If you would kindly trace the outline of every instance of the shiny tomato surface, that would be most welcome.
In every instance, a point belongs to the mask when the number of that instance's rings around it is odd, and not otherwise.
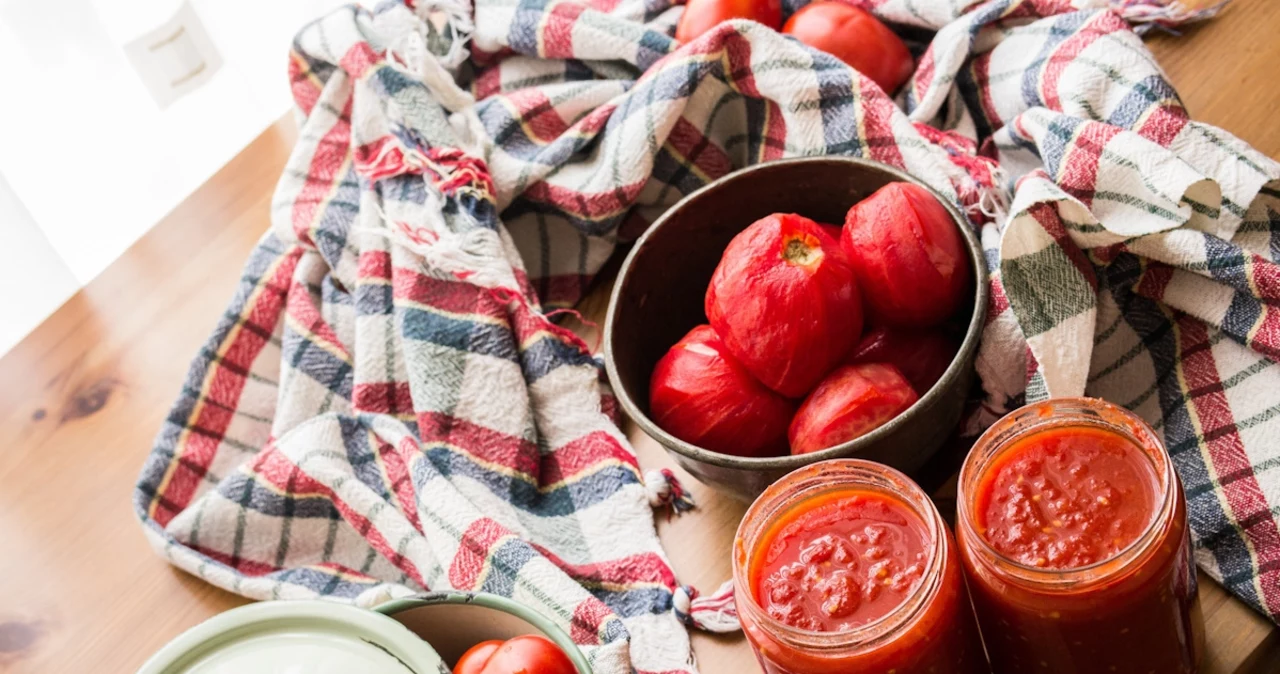
[[[505,641],[485,641],[469,649],[458,661],[453,668],[453,674],[577,674],[576,668],[563,651],[548,639],[539,635],[524,635]]]
[[[813,498],[803,510],[794,510],[778,520],[762,540],[762,562],[753,574],[756,600],[773,618],[792,626],[812,631],[827,632],[847,630],[882,617],[898,606],[920,585],[928,559],[928,532],[920,518],[899,500],[880,492],[850,490],[832,492]]]
[[[862,332],[862,304],[853,270],[839,243],[811,219],[796,214],[776,213],[754,222],[730,241],[715,269],[705,295],[705,312],[710,324],[722,338],[729,353],[766,386],[789,398],[802,398],[830,371],[845,359]]]
[[[776,30],[782,26],[782,11],[781,0],[688,0],[678,23],[675,37],[679,42],[686,43],[695,39],[721,23],[733,19],[745,19],[755,21]]]
[[[894,366],[882,363],[862,363],[839,367],[824,379],[803,402],[791,422],[788,434],[792,454],[802,454],[818,451],[858,438],[880,427],[907,409],[918,400],[918,396],[910,384]]]
[[[911,384],[918,395],[924,396],[942,376],[956,355],[958,348],[956,341],[940,330],[910,330],[879,326],[865,333],[846,362],[850,364],[880,362],[894,365]]]
[[[874,81],[882,90],[891,95],[910,77],[914,67],[912,56],[903,41],[888,27],[865,10],[834,0],[819,1],[804,6],[789,18],[782,31],[794,36],[802,42],[834,56]]]
[[[1088,566],[1113,557],[1134,542],[1147,528],[1155,514],[1157,486],[1156,472],[1142,450],[1128,439],[1105,429],[1082,427],[1060,427],[1031,434],[1010,447],[986,473],[978,491],[975,509],[980,533],[999,553],[1024,565],[1052,569],[1070,569]]]
[[[486,663],[503,644],[502,640],[488,640],[475,645],[466,651],[452,668],[452,674],[481,674]]]
[[[950,213],[927,189],[911,183],[895,182],[883,187],[851,208],[847,215],[842,243],[853,264],[868,316],[877,325],[920,329],[936,326],[954,314],[973,293],[973,275],[961,233]]]
[[[785,454],[787,450],[787,429],[796,407],[795,403],[764,386],[727,352],[721,339],[710,326],[703,325],[694,328],[660,359],[650,378],[650,413],[655,423],[669,433],[689,443],[719,453],[753,457]]]

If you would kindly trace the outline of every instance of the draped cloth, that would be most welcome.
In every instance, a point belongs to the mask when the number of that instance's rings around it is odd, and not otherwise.
[[[170,562],[223,588],[257,599],[320,597],[366,605],[428,589],[482,590],[516,598],[563,625],[602,674],[694,671],[686,633],[670,609],[678,584],[656,536],[645,486],[591,347],[552,319],[582,296],[607,259],[679,198],[738,167],[787,156],[842,154],[874,158],[918,175],[966,210],[984,245],[993,297],[978,358],[983,399],[964,427],[971,434],[1022,402],[1064,395],[1098,395],[1135,410],[1162,433],[1181,477],[1201,568],[1273,620],[1280,614],[1280,394],[1280,267],[1280,166],[1222,130],[1192,121],[1128,19],[1175,20],[1152,3],[1049,0],[861,0],[913,42],[918,70],[894,101],[845,64],[755,23],[734,20],[683,46],[670,37],[682,8],[663,0],[478,0],[473,10],[456,0],[342,9],[302,29],[294,43],[288,70],[302,132],[272,201],[272,225],[250,257],[234,298],[195,360],[139,478],[134,502],[150,541]]]

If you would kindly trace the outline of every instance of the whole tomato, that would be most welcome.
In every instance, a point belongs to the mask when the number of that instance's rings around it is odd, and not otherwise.
[[[792,454],[803,454],[819,451],[861,437],[886,423],[908,408],[918,400],[917,394],[895,366],[882,363],[863,363],[839,367],[824,379],[802,403],[789,427],[789,438]]]
[[[697,326],[667,352],[654,369],[650,385],[650,411],[655,422],[666,431],[687,442],[715,452],[741,456],[764,456],[786,454],[787,429],[796,405],[757,381],[745,368],[728,354],[721,339],[709,325]]]
[[[972,272],[960,231],[948,210],[925,189],[912,183],[896,182],[886,185],[851,208],[847,215],[842,243],[854,266],[866,309],[875,324],[893,327],[924,328],[938,325],[954,314],[968,295],[972,294]]]
[[[893,364],[911,384],[915,391],[922,396],[939,380],[952,361],[958,349],[955,340],[940,331],[918,331],[880,326],[868,331],[854,349],[846,362],[850,364],[874,362]]]
[[[679,42],[686,43],[692,41],[722,22],[733,19],[746,19],[755,21],[776,30],[782,25],[782,11],[781,0],[688,0],[678,23],[675,37]]]
[[[722,338],[726,348],[749,372],[771,389],[792,399],[804,396],[833,367],[842,361],[856,343],[862,330],[862,306],[852,267],[839,244],[812,220],[795,214],[773,214],[753,223],[730,242],[714,272],[705,297],[705,311],[711,325]]]
[[[452,669],[453,674],[577,674],[572,661],[551,641],[539,635],[526,635],[513,638],[504,642],[495,640],[481,642],[464,653]]]
[[[912,57],[904,42],[889,28],[865,10],[836,1],[823,1],[819,0],[803,7],[791,16],[783,28],[783,32],[794,36],[805,44],[831,54],[871,79],[886,93],[891,94],[909,78],[914,68]]]
[[[505,642],[498,640],[488,640],[475,645],[466,651],[459,659],[452,669],[453,674],[480,674],[488,661]]]

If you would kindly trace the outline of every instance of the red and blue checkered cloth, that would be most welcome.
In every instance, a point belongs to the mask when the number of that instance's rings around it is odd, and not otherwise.
[[[250,258],[235,298],[196,360],[141,475],[134,500],[150,540],[176,566],[254,599],[325,596],[366,605],[426,589],[484,590],[517,598],[558,621],[583,645],[600,674],[692,671],[687,636],[670,610],[677,583],[658,543],[640,471],[588,346],[548,318],[577,300],[611,254],[682,196],[740,166],[790,155],[852,154],[888,162],[921,177],[966,208],[987,249],[994,298],[978,363],[986,398],[969,431],[1029,399],[1089,393],[1133,408],[1163,433],[1187,491],[1199,563],[1229,590],[1274,619],[1280,614],[1280,317],[1280,166],[1220,129],[1193,122],[1125,17],[1167,24],[1186,17],[1151,3],[1048,0],[865,0],[857,1],[922,41],[917,73],[896,102],[837,60],[754,23],[733,21],[682,47],[670,37],[682,8],[664,0],[478,0],[474,13],[460,0],[343,9],[305,28],[296,38],[289,73],[302,122],[300,139],[276,192],[272,226]]]

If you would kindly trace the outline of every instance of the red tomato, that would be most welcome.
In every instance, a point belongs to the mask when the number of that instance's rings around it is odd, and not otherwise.
[[[824,379],[802,403],[789,428],[789,437],[792,454],[803,454],[819,451],[861,437],[888,422],[916,402],[919,398],[910,384],[893,365],[877,363],[840,366]]]
[[[796,405],[758,381],[726,351],[723,341],[708,324],[693,329],[660,359],[651,376],[650,391],[650,414],[659,426],[676,437],[703,448],[724,454],[754,457],[786,454],[787,430]]]
[[[940,332],[932,331],[924,332],[882,327],[877,327],[865,333],[846,362],[850,364],[876,362],[888,363],[897,367],[919,395],[923,396],[940,378],[952,361],[958,349],[953,339]]]
[[[928,190],[912,183],[896,182],[886,185],[851,208],[847,215],[842,245],[855,270],[865,309],[874,323],[893,327],[926,328],[940,324],[953,314],[973,292],[971,268],[961,233],[949,212]]]
[[[488,661],[504,642],[497,640],[489,640],[477,644],[466,651],[459,659],[452,669],[453,674],[480,674]]]
[[[871,79],[886,93],[891,94],[909,78],[914,67],[911,55],[903,41],[889,28],[865,10],[836,1],[819,1],[804,6],[790,17],[782,31],[808,45],[831,54]]]
[[[782,21],[782,13],[781,0],[688,0],[676,29],[676,39],[683,43],[690,42],[722,22],[733,19],[746,19],[755,21],[776,30],[780,28]]]
[[[818,223],[822,230],[830,236],[834,240],[837,242],[841,241],[843,233],[843,226],[841,225],[822,223]]]
[[[488,641],[478,644],[467,651],[453,668],[453,674],[578,674],[572,662],[552,641],[539,635],[526,635],[513,638],[505,642],[497,641]]]
[[[778,213],[760,219],[735,236],[727,246],[707,288],[704,307],[709,323],[723,340],[726,350],[764,385],[789,398],[802,398],[835,366],[847,357],[862,331],[862,308],[854,272],[841,246],[814,221],[799,215]]]

